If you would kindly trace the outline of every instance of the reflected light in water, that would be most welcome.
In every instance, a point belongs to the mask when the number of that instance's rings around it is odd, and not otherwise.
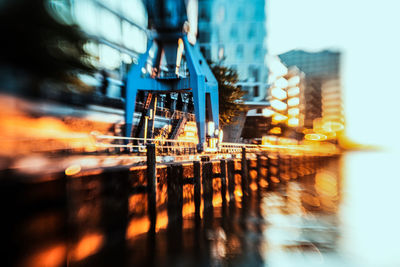
[[[103,243],[103,235],[102,235],[98,233],[91,233],[93,234],[88,234],[83,237],[78,243],[72,251],[71,255],[74,260],[78,261],[83,259],[97,252],[101,247]]]
[[[316,174],[315,181],[315,186],[317,193],[323,196],[331,197],[335,197],[338,195],[337,186],[337,180],[335,176],[335,175],[330,172],[326,171],[321,171]]]
[[[126,232],[126,238],[129,239],[133,238],[141,234],[142,234],[146,233],[149,229],[150,225],[150,222],[147,216],[142,218],[135,218],[130,221]],[[159,217],[161,217],[162,216],[158,216],[157,219],[157,226],[159,222]]]
[[[70,166],[65,169],[65,173],[67,176],[71,176],[77,174],[81,171],[81,166],[78,164],[74,164]]]
[[[65,264],[66,252],[66,246],[63,244],[59,244],[38,253],[32,257],[28,261],[25,266],[33,267],[37,267],[46,266],[50,267],[55,266],[61,266],[64,262]]]

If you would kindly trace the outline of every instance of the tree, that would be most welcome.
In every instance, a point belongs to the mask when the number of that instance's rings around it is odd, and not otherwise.
[[[242,97],[246,94],[237,84],[238,80],[238,74],[236,70],[230,67],[224,66],[221,64],[211,63],[210,67],[214,75],[218,82],[219,96],[219,119],[221,126],[227,125],[233,123],[233,119],[238,116],[240,112],[244,110],[242,103],[243,103]]]

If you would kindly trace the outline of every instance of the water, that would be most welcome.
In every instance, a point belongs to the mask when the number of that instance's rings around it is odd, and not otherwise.
[[[214,193],[214,209],[205,209],[201,220],[196,220],[189,205],[183,207],[183,221],[169,220],[165,211],[158,214],[158,229],[155,235],[146,233],[148,223],[144,196],[137,196],[127,199],[118,176],[95,176],[68,183],[66,194],[59,198],[54,192],[64,192],[64,184],[58,180],[53,184],[41,184],[22,194],[10,193],[6,197],[23,197],[13,208],[26,209],[21,213],[13,212],[19,219],[10,220],[16,232],[6,233],[5,242],[10,238],[9,246],[13,251],[9,263],[23,266],[244,266],[400,266],[400,216],[398,212],[400,176],[397,164],[398,154],[386,152],[351,152],[327,162],[315,172],[304,176],[290,179],[286,182],[277,184],[271,189],[266,188],[259,190],[253,186],[251,197],[222,206],[218,193]],[[43,206],[39,212],[28,205],[33,199],[48,194],[54,201],[48,208],[49,201],[38,201]],[[184,198],[192,198],[190,191],[184,188]],[[133,211],[137,216],[126,217],[126,210]],[[165,187],[160,187],[159,197],[166,194]],[[159,208],[165,207],[164,201]]]
[[[152,249],[152,264],[163,266],[376,266],[400,266],[400,216],[397,212],[400,199],[398,191],[400,183],[399,169],[396,164],[397,154],[384,152],[352,152],[344,155],[340,158],[332,160],[315,173],[280,185],[273,190],[263,190],[258,196],[254,191],[251,199],[247,205],[215,208],[212,223],[196,229],[193,224],[182,230],[181,236],[164,231],[158,232],[157,240]]]

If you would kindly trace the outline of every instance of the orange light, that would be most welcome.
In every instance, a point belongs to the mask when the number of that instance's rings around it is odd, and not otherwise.
[[[315,141],[322,141],[327,139],[327,136],[323,134],[319,133],[309,133],[311,134],[306,134],[305,137],[306,140]]]
[[[281,134],[282,132],[280,127],[276,127],[272,128],[269,132],[269,133],[274,134]]]
[[[103,243],[103,235],[97,234],[98,233],[94,234],[90,234],[86,235],[81,239],[72,252],[73,259],[78,261],[83,259],[93,254],[98,251]]]
[[[29,258],[26,265],[24,266],[61,266],[64,261],[65,263],[66,251],[66,246],[63,244],[59,244],[61,245],[56,245],[46,250],[40,252]]]
[[[337,180],[334,174],[330,172],[326,171],[322,171],[318,173],[317,173],[315,177],[315,187],[317,192],[322,195],[330,197],[335,197],[338,195],[337,186]]]
[[[78,164],[74,164],[65,169],[65,173],[67,176],[71,176],[77,174],[81,171],[81,166]]]

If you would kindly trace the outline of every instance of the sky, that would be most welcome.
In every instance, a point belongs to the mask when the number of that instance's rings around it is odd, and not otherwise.
[[[361,143],[378,145],[389,148],[400,148],[398,133],[400,129],[400,28],[400,0],[382,0],[378,1],[366,0],[267,0],[267,26],[268,32],[267,42],[268,52],[273,56],[294,49],[301,49],[309,51],[317,51],[325,49],[331,49],[342,52],[341,72],[343,89],[342,93],[346,119],[346,135],[353,140]]]

